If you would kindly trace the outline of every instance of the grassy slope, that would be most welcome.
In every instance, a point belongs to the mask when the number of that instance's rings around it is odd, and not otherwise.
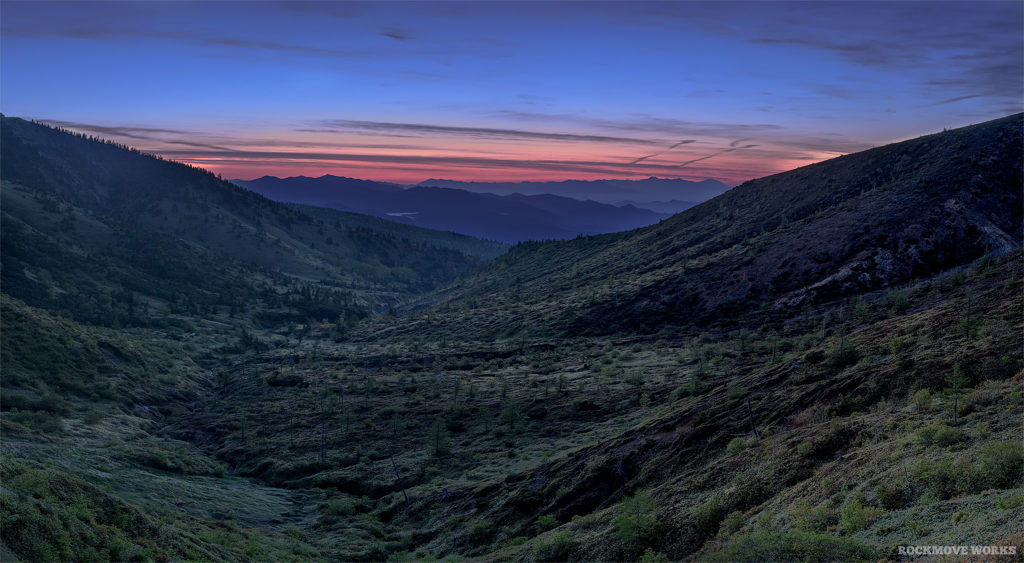
[[[317,553],[306,542],[283,533],[283,525],[267,526],[272,517],[280,525],[291,508],[289,499],[267,502],[284,495],[248,481],[225,477],[223,465],[187,443],[170,440],[159,434],[163,423],[196,405],[212,382],[209,371],[196,365],[182,346],[153,335],[92,327],[50,315],[4,295],[2,301],[0,363],[3,367],[2,416],[0,515],[0,538],[5,549],[29,560],[148,560],[163,558],[205,559],[304,558]],[[254,524],[264,524],[259,534],[248,528]]]
[[[496,294],[473,294],[448,310],[431,312],[444,322],[373,322],[361,329],[362,342],[336,342],[334,327],[313,322],[272,349],[259,350],[235,331],[203,328],[230,319],[226,312],[184,310],[173,314],[197,327],[169,345],[160,327],[119,330],[89,327],[5,298],[3,325],[3,517],[35,522],[32,526],[3,525],[1,553],[70,555],[196,558],[373,560],[471,556],[498,559],[636,559],[640,550],[614,533],[624,496],[650,490],[660,528],[639,543],[674,558],[767,559],[844,559],[892,556],[896,544],[1011,542],[1022,508],[1019,450],[999,444],[1018,441],[1021,409],[1022,254],[1018,249],[908,286],[894,285],[831,303],[828,296],[737,323],[675,328],[651,334],[553,336],[568,303],[593,312],[598,258],[621,260],[620,249],[597,249],[602,241],[654,236],[656,229],[538,247],[471,283],[536,267],[538,275],[551,264],[531,259],[586,246],[595,254],[579,263],[585,284],[575,288],[559,274],[521,283],[541,298],[529,306],[539,326],[510,338],[489,338],[522,311],[512,288],[495,286]],[[959,427],[950,429],[948,402],[936,399],[913,406],[908,396],[922,389],[940,390],[956,364],[968,378]],[[841,203],[814,217],[846,237]],[[729,245],[719,258],[704,258],[710,272],[732,256]],[[75,210],[76,223],[93,230],[88,213]],[[1005,162],[984,164],[997,180]],[[752,417],[760,439],[732,436],[749,432]],[[5,402],[16,395],[23,402],[15,414]],[[25,278],[47,279],[36,265]],[[701,225],[676,226],[696,237]],[[106,397],[107,383],[127,392]],[[603,266],[615,281],[617,261]]]
[[[35,411],[53,416],[86,413],[82,405],[103,407],[107,410],[159,404],[166,401],[195,401],[210,383],[208,374],[195,363],[177,343],[152,337],[142,337],[119,331],[85,326],[28,306],[3,294],[0,309],[3,332],[0,346],[4,375],[2,383],[4,410],[19,408],[23,411]],[[3,421],[8,434],[17,428],[17,417],[7,416]]]
[[[1019,254],[997,266],[984,266],[951,281],[942,280],[910,291],[910,304],[926,308],[861,326],[847,337],[862,358],[841,368],[827,355],[838,347],[834,339],[778,363],[734,373],[723,386],[681,404],[679,410],[539,470],[476,492],[478,506],[495,507],[481,517],[504,522],[517,517],[524,523],[539,513],[553,514],[562,522],[584,516],[566,524],[574,557],[615,559],[638,555],[612,534],[610,524],[622,495],[649,488],[658,502],[663,532],[644,542],[674,558],[705,557],[724,549],[725,559],[801,559],[795,552],[755,553],[746,535],[785,532],[794,534],[782,543],[797,546],[799,533],[828,534],[845,540],[847,549],[866,544],[874,555],[895,556],[895,545],[992,544],[1014,533],[1021,516],[1021,452],[1019,430],[1024,383],[1021,379],[1021,259]],[[941,390],[955,363],[963,367],[971,388],[961,407],[962,423],[942,440],[924,438],[951,422],[949,401],[932,399],[927,406],[915,407],[908,397],[919,389]],[[515,500],[532,490],[542,490],[545,501],[529,516],[515,510]],[[498,559],[532,557],[543,547],[544,539],[496,554]],[[751,430],[745,402],[748,398],[761,439],[734,438]],[[856,523],[854,508],[843,508],[856,503],[866,505],[864,522]],[[621,460],[627,472],[617,477],[610,468]],[[828,559],[829,552],[818,550],[812,559]]]
[[[311,342],[309,349],[273,352],[226,374],[215,401],[174,428],[175,436],[195,443],[237,472],[298,489],[325,488],[331,503],[313,525],[327,542],[344,546],[343,559],[379,558],[396,551],[531,559],[542,556],[559,533],[568,532],[563,558],[631,559],[639,555],[613,534],[612,521],[625,494],[653,490],[663,531],[643,543],[674,558],[743,548],[746,535],[782,530],[776,560],[807,543],[812,559],[827,558],[830,549],[847,556],[888,554],[895,544],[918,539],[962,543],[991,543],[1010,535],[1020,508],[1014,507],[1021,476],[992,469],[1020,459],[1020,452],[989,452],[993,444],[1014,441],[1020,412],[1021,253],[1017,252],[890,293],[876,293],[845,307],[811,311],[759,331],[714,331],[681,339],[584,339],[414,344],[398,342],[361,346]],[[925,443],[917,436],[951,423],[944,399],[919,411],[908,397],[919,389],[941,390],[955,363],[961,365],[969,381],[958,430],[944,430],[951,443]],[[868,524],[841,524],[844,506],[860,502]],[[748,433],[752,414],[761,438],[732,445],[734,434]],[[391,466],[391,453],[412,502],[407,509]],[[945,526],[957,510],[970,517],[971,526]],[[920,519],[923,526],[908,537],[898,523]],[[944,477],[944,460],[957,464],[957,477]],[[857,354],[838,354],[840,338]],[[440,455],[436,452],[438,422],[442,425]],[[318,461],[322,435],[327,463]],[[439,499],[444,488],[453,495],[449,502]]]

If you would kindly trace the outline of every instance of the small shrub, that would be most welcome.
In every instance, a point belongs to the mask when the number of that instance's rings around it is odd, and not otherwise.
[[[963,441],[965,437],[963,431],[958,428],[954,428],[944,425],[940,425],[934,436],[934,442],[941,446],[948,446]]]
[[[1020,486],[1024,470],[1024,446],[1019,440],[986,444],[982,449],[977,469],[982,476],[986,485],[995,488],[1012,488]]]
[[[909,338],[905,337],[893,337],[890,341],[889,347],[891,355],[897,355],[911,347],[913,345],[913,341]]]
[[[796,450],[799,456],[803,458],[810,457],[814,450],[814,444],[808,440],[804,440],[797,446]]]
[[[871,323],[875,318],[875,312],[870,303],[863,299],[858,297],[853,304],[852,311],[853,316],[861,323]]]
[[[909,500],[906,491],[903,487],[893,487],[886,484],[881,484],[876,489],[876,496],[882,507],[888,510],[896,510],[905,507]]]
[[[825,352],[819,349],[820,350],[813,350],[809,352],[805,355],[805,359],[809,362],[807,363],[816,364],[822,362],[826,356]]]
[[[640,542],[661,524],[655,517],[656,505],[654,500],[648,493],[638,492],[635,496],[624,499],[620,507],[619,512],[614,521],[617,536],[625,543],[634,543],[638,548]]]
[[[306,536],[305,532],[293,523],[288,523],[284,529],[284,533],[296,539],[301,540],[305,540]]]
[[[1001,509],[1007,510],[1015,508],[1024,505],[1024,496],[1018,495],[1017,496],[1005,497],[1000,499],[997,503],[997,507]]]
[[[563,532],[554,536],[552,539],[538,546],[535,556],[535,561],[550,561],[554,562],[567,561],[572,551],[574,544],[568,533]]]
[[[275,387],[289,387],[298,386],[303,383],[302,377],[296,373],[282,373],[278,371],[275,371],[268,375],[265,381],[267,385]]]
[[[928,493],[936,500],[944,500],[949,498],[956,488],[956,476],[951,460],[946,460],[930,463],[921,459],[911,468],[910,472],[913,479],[925,487]],[[922,498],[922,504],[926,499]]]
[[[730,454],[738,452],[744,450],[746,447],[746,442],[745,438],[741,437],[736,437],[731,440],[728,444],[726,448],[726,452]]]
[[[707,561],[728,562],[823,561],[866,561],[879,559],[882,554],[877,548],[854,538],[833,536],[828,534],[819,534],[800,531],[781,532],[769,530],[760,530],[737,536],[720,551],[710,553],[707,557]]]
[[[929,530],[918,520],[911,520],[907,522],[907,528],[913,535],[913,537],[921,537],[928,534]]]
[[[918,443],[925,445],[929,445],[933,442],[935,433],[937,429],[937,425],[931,425],[918,429],[915,433],[915,437]]]
[[[918,412],[925,412],[930,408],[932,403],[932,395],[929,389],[922,389],[913,394],[912,402]]]
[[[982,440],[987,440],[991,436],[992,432],[990,426],[986,423],[981,423],[976,426],[975,431],[976,437]]]
[[[794,529],[806,532],[825,532],[829,527],[838,524],[838,515],[826,504],[820,504],[813,507],[806,503],[797,509],[796,513],[796,519],[794,523]]]
[[[340,516],[350,516],[355,514],[355,507],[353,502],[349,499],[336,498],[327,500],[322,506],[324,510],[331,515]]]
[[[507,547],[512,547],[520,545],[526,543],[529,539],[525,536],[517,536],[510,539],[505,545]]]
[[[943,424],[935,424],[919,429],[916,433],[916,437],[918,442],[924,445],[933,445],[948,446],[963,441],[965,438],[964,432],[958,428],[953,428]]]
[[[18,411],[13,409],[4,415],[5,422],[13,422],[46,434],[60,434],[64,432],[65,426],[62,418],[58,415],[52,412],[46,411]]]
[[[886,511],[879,508],[864,506],[859,498],[855,498],[846,502],[840,510],[839,530],[850,532],[861,530],[866,528]]]
[[[973,464],[971,460],[964,457],[960,457],[953,462],[953,468],[954,472],[957,476],[955,490],[957,494],[977,492],[985,489],[984,477]]]
[[[953,417],[953,424],[957,427],[958,421],[958,416],[959,402],[962,397],[967,394],[967,387],[968,380],[959,364],[955,364],[952,371],[946,378],[947,388],[942,391],[943,395],[951,405],[951,410]]]
[[[707,538],[716,533],[719,528],[720,523],[726,514],[726,509],[721,500],[718,496],[713,496],[697,507],[693,513],[693,526],[699,538]]]
[[[742,511],[733,511],[726,516],[722,521],[719,531],[719,536],[724,537],[733,534],[741,528],[744,522],[744,517]]]
[[[436,419],[429,432],[428,437],[428,448],[432,455],[439,456],[447,456],[451,454],[451,442],[446,425],[440,418]]]
[[[542,533],[546,531],[550,530],[558,526],[558,520],[552,515],[544,515],[537,519],[535,525],[538,531],[538,533]]]
[[[640,563],[668,563],[669,561],[668,557],[664,553],[656,552],[651,548],[647,548],[639,560]]]
[[[884,301],[885,305],[895,313],[901,313],[905,311],[909,308],[909,301],[906,294],[904,292],[897,290],[891,290],[885,297]]]
[[[856,364],[859,360],[861,356],[857,348],[847,341],[844,334],[835,347],[829,353],[825,360],[827,366],[839,369],[847,367]]]
[[[484,520],[476,520],[471,522],[466,526],[465,533],[466,541],[472,545],[482,545],[488,543],[494,534],[494,527],[491,522]]]

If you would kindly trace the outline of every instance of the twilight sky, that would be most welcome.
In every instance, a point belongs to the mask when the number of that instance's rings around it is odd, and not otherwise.
[[[236,178],[331,174],[410,183],[434,177],[482,181],[661,177],[710,178],[735,183],[873,146],[1007,115],[1024,110],[1024,2],[811,3],[429,2],[120,2],[24,3],[0,2],[0,112],[35,119],[112,139]]]

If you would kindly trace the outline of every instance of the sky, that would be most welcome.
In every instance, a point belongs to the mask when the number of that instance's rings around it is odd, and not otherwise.
[[[115,2],[4,2],[0,4],[0,111],[111,139],[234,178],[330,174],[404,183],[440,178],[470,181],[501,181],[663,177],[697,180],[712,178],[733,184],[878,145],[1004,116],[1024,110],[1024,2],[562,2]]]

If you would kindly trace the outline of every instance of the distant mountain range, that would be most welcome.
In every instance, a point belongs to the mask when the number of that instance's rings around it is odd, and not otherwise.
[[[518,193],[528,195],[552,194],[577,199],[583,199],[616,205],[628,204],[658,212],[676,213],[724,193],[731,187],[714,179],[699,181],[651,177],[641,180],[610,179],[600,180],[574,180],[543,182],[465,182],[441,179],[429,179],[416,185],[461,189],[473,192],[506,195]]]
[[[445,230],[502,242],[518,242],[526,240],[566,239],[580,236],[628,230],[653,224],[675,212],[671,204],[684,208],[694,205],[688,202],[673,202],[663,205],[668,211],[657,212],[629,204],[622,205],[580,200],[548,193],[534,194],[514,193],[499,195],[449,187],[424,185],[407,188],[399,185],[328,175],[317,178],[303,177],[280,178],[268,176],[249,181],[231,180],[236,184],[279,202],[305,204],[365,214],[432,229]]]

